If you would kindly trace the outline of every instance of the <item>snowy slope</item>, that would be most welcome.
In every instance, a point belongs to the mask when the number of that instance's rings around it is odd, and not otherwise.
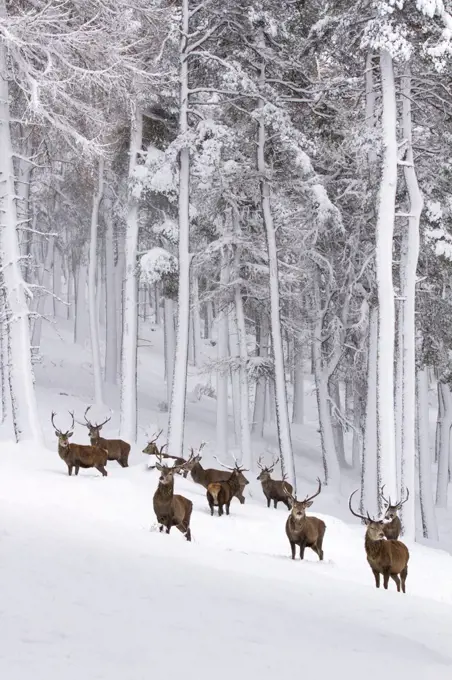
[[[447,554],[413,545],[407,595],[375,590],[371,573],[365,562],[361,526],[347,526],[328,515],[324,565],[309,550],[305,563],[291,561],[284,529],[286,510],[266,510],[259,498],[242,506],[233,502],[230,517],[210,518],[202,490],[189,480],[176,479],[177,489],[193,498],[195,509],[192,520],[193,544],[188,544],[176,530],[169,537],[153,532],[152,496],[157,476],[140,465],[124,470],[110,463],[107,479],[89,470],[69,479],[59,458],[46,450],[30,452],[20,447],[2,445],[0,464],[0,677],[10,680],[98,679],[102,678],[138,680],[169,672],[171,678],[181,671],[189,678],[259,677],[264,679],[287,673],[315,673],[316,677],[327,678],[340,667],[348,678],[381,678],[381,663],[389,662],[390,672],[413,678],[449,678],[452,671],[450,636],[452,620],[451,558]]]

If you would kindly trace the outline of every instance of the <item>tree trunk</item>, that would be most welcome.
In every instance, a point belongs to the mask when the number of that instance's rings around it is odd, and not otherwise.
[[[338,461],[341,468],[345,469],[349,467],[346,460],[345,454],[344,435],[342,425],[338,416],[338,414],[343,413],[340,391],[339,381],[333,378],[329,382],[329,392],[330,398],[327,402],[335,404],[336,410],[332,416],[331,421],[332,425],[335,448]]]
[[[65,306],[62,301],[62,257],[61,252],[57,245],[54,242],[53,269],[53,311],[55,317],[64,318],[66,313]]]
[[[167,394],[167,401],[168,409],[171,402],[171,396],[173,383],[174,367],[175,345],[174,307],[174,301],[170,298],[164,298],[164,323],[165,367]]]
[[[190,267],[191,257],[189,249],[190,229],[189,203],[190,189],[190,151],[189,146],[183,146],[180,151],[179,158],[180,169],[179,174],[179,280],[176,348],[173,387],[168,428],[168,448],[174,456],[183,456],[187,378],[190,305]],[[189,93],[188,70],[189,0],[182,0],[180,54],[180,107],[179,132],[182,136],[186,134],[189,128],[188,121],[188,97]]]
[[[437,384],[437,416],[435,438],[435,449],[434,462],[437,463],[439,458],[439,454],[441,446],[441,426],[442,418],[444,414],[444,407],[441,387],[441,383],[439,381]]]
[[[114,252],[114,243],[112,205],[111,199],[107,196],[104,200],[104,218],[106,227],[105,238],[105,258],[106,280],[106,338],[105,371],[105,382],[108,384],[117,384],[118,362],[117,314],[116,308],[117,306],[117,285],[115,279]]]
[[[230,356],[232,360],[231,373],[233,412],[235,442],[236,446],[240,445],[241,432],[240,391],[240,374],[238,368],[240,361],[240,351],[238,335],[237,320],[235,305],[231,304],[229,307],[229,316],[228,320],[229,334],[229,342]]]
[[[249,411],[249,390],[247,366],[248,362],[248,357],[246,337],[246,328],[240,284],[236,284],[234,288],[236,318],[237,322],[238,339],[240,363],[239,373],[240,385],[240,437],[241,459],[242,464],[248,469],[252,471],[254,467],[252,456],[250,432]],[[236,250],[235,257],[236,278],[239,275],[240,259],[238,250]]]
[[[295,347],[294,360],[294,394],[293,405],[292,422],[293,424],[302,425],[304,422],[304,370],[303,349],[301,344],[297,342]]]
[[[352,468],[355,470],[359,470],[361,465],[362,455],[363,432],[362,429],[362,398],[356,388],[353,397],[353,406],[352,413],[354,429],[353,431],[352,448]]]
[[[404,173],[409,198],[408,223],[404,238],[405,251],[404,266],[402,270],[401,291],[403,310],[403,416],[401,462],[401,492],[404,497],[406,489],[412,489],[409,499],[402,507],[402,519],[405,536],[415,539],[415,448],[416,426],[416,397],[415,332],[415,297],[416,275],[420,244],[420,219],[423,207],[423,197],[419,188],[415,169],[412,142],[412,127],[411,104],[412,97],[410,64],[406,62],[403,76],[401,80],[402,88],[402,103],[403,137],[406,141],[406,151]]]
[[[117,240],[117,259],[115,267],[115,291],[117,314],[117,353],[119,364],[119,371],[121,368],[122,347],[123,337],[124,315],[124,296],[125,274],[125,245],[123,237],[118,235]]]
[[[84,346],[88,333],[89,320],[86,301],[86,290],[88,274],[88,268],[86,262],[87,259],[86,246],[80,256],[80,260],[78,268],[76,292],[75,321],[75,342],[80,345]]]
[[[377,306],[372,306],[369,311],[368,348],[367,377],[367,389],[363,454],[362,471],[361,500],[361,511],[376,515],[380,510],[377,457],[377,363],[378,341],[378,310]]]
[[[382,139],[383,149],[382,170],[379,193],[376,232],[376,264],[379,311],[377,368],[378,458],[378,472],[379,484],[386,484],[386,493],[393,497],[397,496],[396,476],[394,405],[394,348],[395,326],[394,295],[392,273],[393,251],[393,240],[397,178],[397,139],[396,135],[397,115],[394,75],[392,58],[387,50],[380,50],[381,87],[382,91]]]
[[[260,375],[256,383],[254,409],[252,431],[252,433],[262,438],[264,433],[265,414],[267,391],[267,379],[266,375]],[[269,347],[269,320],[267,314],[263,313],[260,320],[259,349],[259,357],[263,359],[268,359]]]
[[[121,366],[120,405],[120,437],[128,442],[136,441],[137,429],[137,351],[138,329],[138,307],[137,249],[139,226],[139,201],[129,185],[129,192],[126,225],[125,244],[125,273],[123,303],[123,320]],[[129,169],[129,182],[131,182],[134,174],[142,144],[143,117],[141,111],[137,109],[133,118],[131,127]]]
[[[296,495],[296,477],[292,445],[286,386],[285,368],[280,315],[280,302],[276,237],[270,199],[271,194],[265,158],[265,148],[266,140],[265,119],[263,111],[264,105],[264,100],[260,98],[258,106],[261,113],[258,119],[257,169],[260,177],[261,203],[262,214],[266,235],[269,265],[270,307],[271,320],[272,348],[274,363],[276,415],[282,475],[286,474],[288,482],[292,484]],[[261,61],[259,82],[261,87],[265,88],[265,62]],[[262,29],[260,29],[259,45],[265,49],[265,37]]]
[[[403,301],[398,300],[396,310],[396,332],[395,371],[395,440],[397,484],[398,494],[399,496],[401,491],[403,435],[404,416],[404,340],[403,336],[404,330],[404,308]],[[402,280],[406,257],[404,240],[402,239],[399,270]]]
[[[5,293],[7,329],[8,355],[8,376],[12,407],[13,424],[16,440],[41,440],[42,436],[34,387],[29,330],[29,310],[27,305],[26,288],[21,271],[17,227],[16,194],[14,182],[13,153],[11,138],[9,100],[10,102],[9,84],[7,78],[7,57],[4,43],[0,41],[0,121],[0,213],[1,217],[0,240],[0,250],[2,254],[3,284]],[[0,19],[4,19],[6,15],[5,0],[0,1]]]
[[[35,312],[37,316],[34,323],[31,342],[32,346],[32,354],[38,354],[41,342],[43,316],[45,315],[48,297],[51,286],[52,274],[52,269],[54,253],[54,237],[50,236],[47,243],[47,249],[39,283],[40,289]]]
[[[229,356],[229,331],[228,312],[227,308],[220,307],[217,323],[218,323],[217,343],[219,367],[216,372],[216,389],[217,393],[216,416],[216,445],[219,456],[225,461],[228,453],[229,426],[228,417],[228,376],[227,363]],[[229,254],[223,249],[221,254],[220,287],[222,291],[226,290],[229,284]]]
[[[450,389],[448,385],[444,383],[440,383],[440,387],[442,394],[443,413],[441,423],[440,448],[438,454],[437,489],[436,490],[436,505],[440,508],[447,508],[447,503],[449,476],[450,433],[452,425],[452,397]]]
[[[423,533],[424,537],[438,542],[438,532],[433,498],[432,489],[433,488],[431,471],[432,463],[429,445],[429,427],[428,372],[426,368],[417,371],[417,402],[418,410],[417,415],[418,439],[419,461],[419,486],[420,504]],[[413,496],[415,490],[413,486],[412,491]]]
[[[196,273],[192,278],[192,313],[193,335],[193,357],[195,366],[199,367],[201,363],[201,351],[202,347],[201,330],[200,301],[199,303],[199,285]]]
[[[97,248],[97,242],[99,210],[103,194],[104,182],[104,162],[101,158],[98,163],[98,185],[93,195],[93,199],[91,220],[89,258],[88,287],[90,330],[91,349],[93,369],[94,391],[94,402],[97,404],[103,404],[103,394],[102,373],[99,338],[99,328],[98,309],[96,295],[96,270],[98,265]],[[100,287],[100,280],[97,285]]]

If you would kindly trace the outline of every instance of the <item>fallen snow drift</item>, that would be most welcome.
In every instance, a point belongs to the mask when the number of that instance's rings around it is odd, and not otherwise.
[[[192,520],[193,543],[188,544],[175,528],[169,537],[153,531],[152,497],[158,478],[142,464],[124,470],[110,462],[108,479],[91,470],[70,479],[56,453],[0,444],[0,677],[9,680],[98,680],[138,680],[164,676],[175,679],[178,673],[195,680],[257,677],[261,680],[290,675],[329,678],[338,671],[348,678],[381,678],[381,669],[404,678],[450,678],[452,670],[452,617],[451,558],[448,554],[412,545],[406,596],[397,594],[392,583],[388,592],[376,590],[364,555],[363,528],[321,514],[327,524],[324,564],[308,549],[305,563],[289,560],[289,545],[284,533],[287,510],[266,510],[259,495],[242,506],[233,501],[230,517],[210,517],[202,488],[177,477],[176,487],[195,502]]]

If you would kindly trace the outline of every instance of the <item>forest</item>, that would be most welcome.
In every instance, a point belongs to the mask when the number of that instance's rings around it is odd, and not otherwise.
[[[232,449],[243,466],[258,473],[264,430],[275,430],[282,477],[296,490],[303,463],[294,453],[292,430],[305,420],[306,375],[312,376],[318,410],[319,468],[325,486],[340,495],[344,478],[360,485],[360,512],[382,511],[381,488],[393,499],[407,499],[401,510],[404,536],[438,540],[437,509],[446,509],[451,471],[452,203],[450,194],[452,137],[452,17],[450,3],[440,0],[298,0],[247,2],[135,0],[0,0],[0,252],[1,428],[15,441],[44,441],[34,374],[42,359],[41,340],[46,325],[70,324],[73,344],[89,347],[92,371],[91,403],[101,407],[113,385],[119,388],[119,437],[133,445],[139,433],[138,402],[140,329],[149,324],[163,329],[166,397],[160,404],[170,454],[187,457],[185,422],[189,373],[199,369],[198,399],[205,395],[216,400],[216,454],[226,461]]]

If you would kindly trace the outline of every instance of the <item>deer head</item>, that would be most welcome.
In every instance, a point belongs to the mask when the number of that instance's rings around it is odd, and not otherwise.
[[[163,431],[163,429],[156,433],[153,434],[151,439],[143,450],[143,453],[153,455],[157,455],[159,452],[158,448],[156,443]]]
[[[102,428],[105,424],[111,420],[111,416],[101,423],[96,423],[94,424],[89,421],[87,417],[88,412],[92,406],[88,406],[84,414],[85,424],[88,429],[90,438],[94,439],[98,439],[100,436],[100,432]]]
[[[311,497],[307,496],[303,501],[298,501],[296,497],[290,491],[286,483],[285,482],[283,488],[289,499],[292,505],[291,512],[292,517],[298,522],[304,520],[306,516],[306,512],[307,508],[311,507],[313,503],[313,499],[320,494],[322,485],[320,480],[321,479],[317,478],[318,485],[318,489]]]
[[[371,517],[368,512],[366,517],[354,511],[352,507],[351,502],[353,495],[359,490],[357,489],[349,496],[349,508],[352,514],[356,517],[362,520],[367,527],[367,534],[372,541],[377,541],[385,539],[385,535],[383,529],[384,520]]]
[[[69,440],[73,435],[73,429],[75,421],[73,412],[69,412],[72,418],[72,424],[68,431],[63,432],[56,427],[54,420],[56,413],[52,411],[51,418],[51,422],[58,440],[59,445],[66,448],[70,444]]]
[[[279,462],[280,458],[274,459],[271,465],[267,466],[262,465],[261,460],[262,462],[262,455],[257,462],[258,467],[261,471],[256,479],[260,482],[270,480],[273,471],[277,463]]]
[[[387,506],[385,512],[383,521],[390,522],[396,517],[398,516],[398,512],[401,508],[404,503],[406,503],[409,498],[409,491],[410,490],[406,489],[406,498],[403,500],[394,504],[391,500],[391,498],[387,499],[384,496],[383,491],[385,485],[383,485],[380,492],[380,496]]]
[[[170,466],[163,464],[161,456],[157,454],[158,461],[154,467],[160,472],[159,482],[164,486],[172,485],[174,482],[174,474],[179,472],[186,468],[192,461],[191,455],[190,458],[182,464]]]

